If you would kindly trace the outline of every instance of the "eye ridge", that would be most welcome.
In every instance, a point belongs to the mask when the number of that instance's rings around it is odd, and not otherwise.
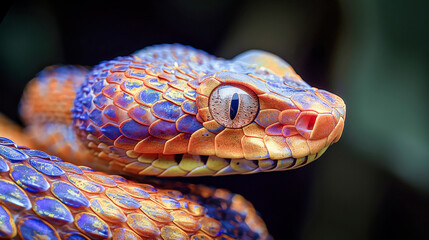
[[[238,93],[234,93],[231,99],[230,104],[230,119],[233,120],[234,120],[237,115],[239,109],[239,105],[240,101]]]

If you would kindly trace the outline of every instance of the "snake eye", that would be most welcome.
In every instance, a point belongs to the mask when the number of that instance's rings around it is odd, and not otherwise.
[[[213,90],[210,96],[209,103],[209,107],[211,114],[216,121],[221,125],[228,128],[241,128],[251,123],[255,118],[259,109],[259,104],[257,95],[251,90],[245,87],[229,85],[222,85]]]

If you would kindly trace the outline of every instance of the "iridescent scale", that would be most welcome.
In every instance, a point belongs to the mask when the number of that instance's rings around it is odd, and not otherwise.
[[[174,190],[156,188],[152,185],[129,181],[119,176],[103,174],[86,167],[78,167],[40,151],[34,151],[18,146],[8,139],[0,138],[0,238],[45,239],[144,239],[148,238],[177,239],[212,239],[216,238],[257,239],[261,237],[267,237],[269,233],[254,228],[254,223],[264,224],[251,205],[239,195],[235,195],[223,190],[184,184],[167,186],[180,188],[187,194]],[[253,221],[253,225],[246,224]]]

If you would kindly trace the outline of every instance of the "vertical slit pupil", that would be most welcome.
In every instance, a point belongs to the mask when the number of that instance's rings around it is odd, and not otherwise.
[[[236,116],[238,112],[239,102],[239,97],[237,93],[234,93],[231,99],[230,108],[230,119],[233,120]]]

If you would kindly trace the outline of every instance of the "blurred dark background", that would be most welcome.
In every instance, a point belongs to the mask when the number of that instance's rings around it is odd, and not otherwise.
[[[341,96],[347,104],[347,120],[342,140],[330,148],[321,159],[303,168],[294,171],[229,177],[183,179],[187,181],[226,188],[249,199],[259,211],[274,239],[429,239],[429,130],[428,124],[429,111],[427,94],[429,75],[429,1],[390,1],[384,0],[340,1],[250,1],[236,0],[202,1],[171,0],[130,2],[126,1],[47,1],[22,1],[18,3],[2,3],[0,31],[0,112],[19,122],[17,111],[19,99],[25,85],[37,72],[52,63],[94,65],[101,61],[128,54],[149,45],[176,42],[191,45],[218,56],[229,58],[251,48],[268,50],[287,60],[308,83],[316,87],[326,89]]]

